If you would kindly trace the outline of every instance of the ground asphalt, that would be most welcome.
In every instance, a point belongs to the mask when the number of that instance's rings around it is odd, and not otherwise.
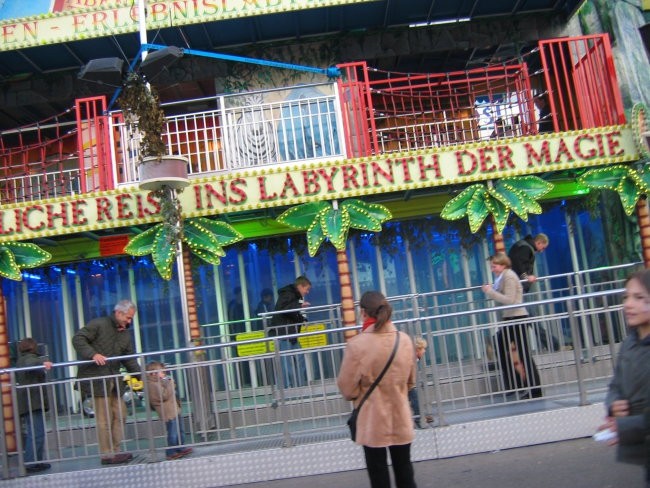
[[[465,456],[414,463],[417,484],[419,488],[645,488],[643,467],[615,462],[615,449],[587,438]],[[237,485],[238,488],[369,488],[369,482],[365,471],[350,471],[339,473]]]

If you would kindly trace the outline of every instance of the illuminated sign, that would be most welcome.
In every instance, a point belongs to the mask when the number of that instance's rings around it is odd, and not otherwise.
[[[275,207],[284,207],[312,201],[340,199],[475,182],[511,176],[524,175],[637,161],[639,156],[632,129],[626,126],[615,126],[564,133],[525,137],[503,141],[494,140],[464,145],[349,160],[267,167],[196,179],[179,196],[184,217],[210,216]],[[160,221],[160,203],[153,194],[131,187],[105,192],[0,206],[0,241],[14,241],[104,229],[125,227]]]
[[[65,42],[137,32],[139,30],[137,1],[131,0],[56,0],[54,8],[59,11],[25,18],[0,21],[0,51],[19,49],[60,42]],[[377,0],[177,0],[173,1],[147,1],[147,12],[146,27],[151,30],[163,28],[279,13],[316,8],[328,7],[367,2]]]

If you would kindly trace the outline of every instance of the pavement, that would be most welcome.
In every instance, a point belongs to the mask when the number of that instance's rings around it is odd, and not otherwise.
[[[450,458],[413,463],[418,488],[624,488],[645,488],[643,467],[615,462],[615,448],[596,442],[590,438],[579,439]],[[237,488],[369,488],[369,482],[365,470],[338,473],[237,485]]]

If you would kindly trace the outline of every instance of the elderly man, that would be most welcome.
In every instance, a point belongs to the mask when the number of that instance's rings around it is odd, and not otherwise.
[[[116,304],[111,315],[93,319],[73,336],[72,343],[80,359],[95,362],[81,365],[78,369],[79,386],[83,397],[93,396],[99,447],[102,464],[119,464],[129,462],[133,457],[131,453],[120,452],[124,429],[124,421],[127,414],[126,407],[122,398],[122,382],[120,378],[120,366],[124,366],[130,373],[140,373],[140,368],[136,359],[111,360],[110,357],[133,355],[134,351],[131,336],[128,330],[136,312],[136,305],[128,300],[122,300]]]

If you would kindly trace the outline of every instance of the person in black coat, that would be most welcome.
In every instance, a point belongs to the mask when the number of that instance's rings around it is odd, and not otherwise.
[[[279,337],[277,343],[281,351],[289,351],[301,348],[296,337],[284,337],[298,334],[302,325],[306,322],[306,316],[299,310],[310,305],[304,298],[311,290],[311,281],[306,276],[299,276],[294,283],[281,288],[278,292],[278,297],[275,307],[275,311],[287,311],[272,316],[271,323],[268,330],[268,336]],[[306,383],[304,355],[298,354],[296,355],[283,355],[282,364],[284,383],[284,387],[293,387],[302,386]]]
[[[528,235],[514,244],[508,253],[511,263],[511,268],[524,283],[522,283],[524,293],[529,292],[532,283],[536,282],[537,278],[534,273],[535,255],[544,251],[549,246],[549,239],[546,234],[540,233],[534,237]]]
[[[18,408],[22,424],[24,425],[24,461],[27,472],[37,472],[49,469],[52,465],[42,462],[45,442],[45,413],[48,409],[48,400],[46,392],[42,386],[46,379],[45,371],[42,368],[16,372],[16,380],[19,386],[17,393]],[[33,338],[29,337],[20,341],[18,345],[19,356],[16,365],[17,369],[37,366],[43,366],[45,370],[51,369],[52,363],[37,354],[38,344]]]
[[[526,293],[530,291],[532,284],[537,281],[537,277],[534,273],[534,268],[536,253],[541,253],[549,246],[549,239],[546,234],[540,233],[534,237],[528,235],[514,244],[510,249],[508,256],[511,261],[511,268],[523,282],[523,292]],[[551,335],[551,343],[545,329],[541,327],[535,327],[535,333],[538,335],[541,346],[547,349],[559,350],[559,344],[558,339]]]

